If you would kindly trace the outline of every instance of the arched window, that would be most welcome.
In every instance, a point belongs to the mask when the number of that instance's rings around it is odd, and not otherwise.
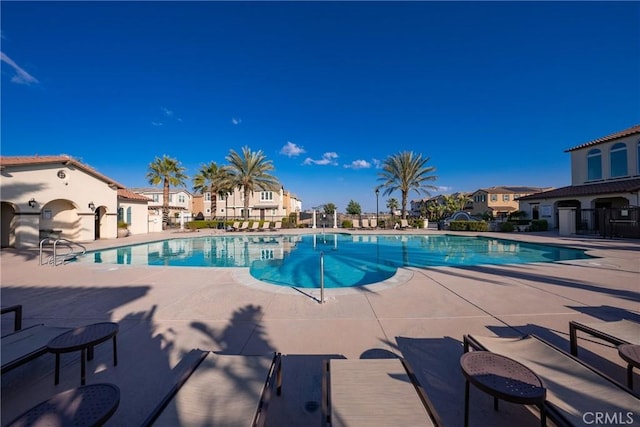
[[[602,179],[602,171],[601,150],[597,149],[593,149],[588,152],[587,157],[587,174],[588,172],[587,180],[597,180]]]
[[[120,222],[124,221],[124,210],[121,206],[117,211],[117,221]]]
[[[131,225],[131,207],[127,207],[126,214],[126,223],[130,225]]]
[[[611,147],[610,154],[610,174],[612,178],[616,177],[620,177],[627,176],[627,149],[626,144],[622,143],[617,143]]]

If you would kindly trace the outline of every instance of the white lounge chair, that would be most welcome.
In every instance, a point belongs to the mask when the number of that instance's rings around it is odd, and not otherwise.
[[[360,223],[359,219],[354,219],[353,218],[352,225],[351,229],[356,230],[356,229],[360,229]]]
[[[378,226],[377,221],[376,219],[372,219],[371,221],[370,219],[370,226],[372,229],[376,229]]]
[[[270,399],[274,392],[280,394],[280,366],[281,357],[279,353],[268,356],[221,355],[206,351],[193,350],[184,357],[186,367],[181,367],[184,371],[152,412],[142,424],[146,427],[153,426],[265,426]],[[175,410],[164,410],[168,405],[175,405]]]
[[[361,220],[361,227],[364,229],[368,229],[370,228],[369,221],[370,220],[366,219],[367,218]]]
[[[264,221],[262,227],[258,228],[258,231],[265,231],[270,229],[270,221]]]
[[[41,324],[22,329],[22,305],[16,305],[9,307],[2,307],[1,314],[15,313],[14,326],[14,331],[6,335],[1,338],[2,347],[1,356],[1,373],[3,374],[46,353],[48,342],[59,335],[70,330],[70,328],[45,326]]]
[[[439,418],[423,389],[406,361],[398,358],[388,359],[361,359],[357,360],[339,359],[329,359],[325,364],[323,383],[323,418],[329,426],[436,426],[441,425]]]
[[[273,231],[280,230],[282,226],[282,222],[280,221],[276,221],[273,228],[268,229],[271,231]]]
[[[249,223],[248,221],[244,221],[238,229],[238,231],[245,231],[249,229]]]
[[[409,228],[409,225],[407,220],[405,219],[401,219],[400,226],[401,229],[405,229]]]

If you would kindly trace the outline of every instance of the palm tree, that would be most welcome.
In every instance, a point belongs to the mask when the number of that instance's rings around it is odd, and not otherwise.
[[[156,157],[154,161],[149,164],[149,169],[146,177],[149,183],[155,186],[163,183],[163,203],[162,207],[163,225],[163,229],[167,229],[169,222],[169,194],[170,186],[185,186],[185,180],[189,178],[184,174],[185,168],[181,166],[179,161],[164,154],[162,158]]]
[[[222,199],[228,191],[226,190],[229,186],[228,181],[229,176],[226,168],[218,166],[215,162],[212,162],[207,165],[203,164],[198,172],[193,179],[193,190],[202,194],[209,192],[211,196],[211,205],[212,217],[215,217],[217,212],[217,203],[218,199]]]
[[[394,217],[395,211],[398,209],[399,205],[397,199],[393,198],[391,198],[387,200],[386,207],[390,210],[390,214]]]
[[[430,173],[435,172],[435,167],[425,165],[429,162],[429,157],[424,157],[420,154],[416,154],[411,151],[404,151],[388,157],[384,162],[378,180],[384,182],[378,187],[385,188],[383,195],[388,195],[398,190],[401,192],[401,200],[402,218],[406,220],[408,194],[411,189],[415,190],[418,194],[423,193],[429,195],[428,189],[434,190],[438,189],[432,185],[425,183],[429,181],[434,181],[438,178]]]
[[[276,190],[280,185],[277,178],[268,173],[274,169],[272,162],[268,160],[262,151],[252,152],[250,147],[244,146],[241,155],[232,149],[226,159],[229,163],[229,180],[232,188],[237,188],[243,191],[244,209],[243,216],[245,220],[249,220],[249,203],[251,194],[256,190]]]

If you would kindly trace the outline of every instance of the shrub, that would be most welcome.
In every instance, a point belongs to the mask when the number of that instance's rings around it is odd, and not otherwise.
[[[353,226],[353,222],[350,220],[343,220],[342,223],[342,228],[352,228]]]
[[[488,229],[488,223],[484,221],[468,221],[467,224],[467,230],[469,231],[486,232]]]
[[[128,224],[126,222],[122,221],[118,221],[117,226],[117,228],[123,229],[127,229],[128,228]]]
[[[513,232],[514,230],[514,225],[510,222],[505,222],[500,225],[500,231],[503,232]]]
[[[541,219],[543,220],[532,220],[531,223],[531,231],[547,231],[548,229],[548,224],[547,220]]]
[[[210,226],[211,221],[201,220],[197,220],[193,221],[190,221],[186,223],[186,227],[190,229],[196,229],[209,228]]]
[[[476,231],[483,232],[488,230],[488,223],[481,221],[451,221],[449,225],[450,230],[455,231]]]

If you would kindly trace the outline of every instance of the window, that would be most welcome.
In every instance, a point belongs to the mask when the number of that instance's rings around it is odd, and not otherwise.
[[[124,208],[118,208],[117,215],[117,221],[119,222],[123,222],[124,220]]]
[[[179,194],[178,197],[178,202],[183,204],[185,201],[185,196],[183,194]]]
[[[490,201],[495,202],[497,202],[498,198],[499,197],[495,194],[492,194],[490,197]]]
[[[210,192],[206,192],[204,196],[204,200],[207,201],[211,201],[211,194]]]
[[[593,149],[588,152],[587,157],[587,180],[598,180],[602,179],[602,173],[601,150],[597,149]]]
[[[503,197],[503,201],[507,202],[510,201],[510,197],[509,194],[504,194]]]
[[[153,202],[159,202],[159,194],[153,194],[152,197],[153,198]]]
[[[169,203],[173,203],[173,194],[169,194]]]
[[[622,143],[618,143],[613,145],[610,151],[610,175],[612,178],[617,177],[622,177],[627,175],[627,151],[626,144]]]
[[[131,207],[128,207],[126,211],[126,223],[130,225],[132,223],[131,218],[132,216]]]
[[[272,201],[273,199],[273,192],[271,191],[262,191],[260,195],[260,200],[263,201]]]

